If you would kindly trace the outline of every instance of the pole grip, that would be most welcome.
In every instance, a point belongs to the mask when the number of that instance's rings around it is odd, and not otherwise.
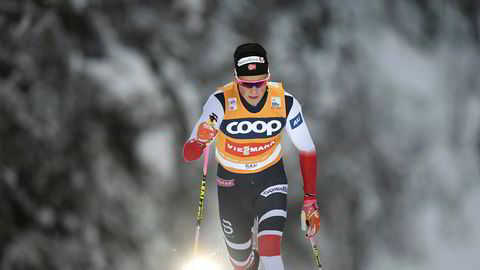
[[[207,175],[208,163],[209,155],[209,151],[210,145],[207,145],[204,150],[203,154],[204,156],[203,173],[205,175]]]

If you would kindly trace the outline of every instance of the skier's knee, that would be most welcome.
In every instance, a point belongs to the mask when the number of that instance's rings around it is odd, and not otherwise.
[[[259,250],[260,256],[278,256],[280,255],[281,245],[281,241],[282,237],[278,235],[263,235],[258,238]]]

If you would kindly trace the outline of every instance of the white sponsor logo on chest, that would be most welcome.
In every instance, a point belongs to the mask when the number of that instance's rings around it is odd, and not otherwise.
[[[226,130],[231,134],[247,134],[251,132],[255,132],[256,133],[261,134],[266,132],[267,136],[271,135],[282,128],[281,122],[277,120],[272,120],[266,123],[266,122],[259,120],[252,123],[248,121],[243,121],[239,122],[235,121],[230,123],[226,126]]]

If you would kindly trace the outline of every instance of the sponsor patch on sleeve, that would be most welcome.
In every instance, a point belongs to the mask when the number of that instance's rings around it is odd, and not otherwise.
[[[301,113],[299,112],[297,116],[296,116],[292,119],[290,121],[290,125],[292,129],[294,129],[303,123],[303,119]]]

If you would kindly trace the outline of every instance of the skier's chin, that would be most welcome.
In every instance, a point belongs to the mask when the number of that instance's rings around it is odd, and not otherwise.
[[[249,99],[248,100],[250,105],[255,106],[259,103],[260,99],[260,97],[254,98],[253,98],[249,96]]]

